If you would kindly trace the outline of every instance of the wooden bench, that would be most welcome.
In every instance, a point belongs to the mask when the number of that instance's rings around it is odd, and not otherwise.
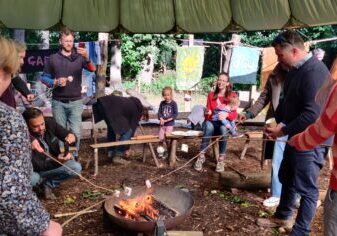
[[[174,167],[176,166],[176,162],[177,156],[176,157],[177,147],[177,142],[179,141],[197,139],[195,138],[200,139],[202,138],[202,134],[201,134],[197,136],[188,136],[190,137],[176,135],[168,134],[166,134],[166,138],[171,141],[169,156],[169,161],[170,167]],[[262,139],[263,135],[262,131],[249,131],[244,134],[245,139],[246,138],[244,146],[239,159],[243,160],[245,157],[248,148],[250,144],[251,139]],[[216,142],[212,145],[213,151],[213,153],[216,159],[220,158],[219,157],[219,146],[218,142]]]
[[[143,144],[144,144],[143,149],[143,162],[145,162],[145,146],[148,145],[150,149],[151,153],[157,167],[161,167],[156,157],[154,150],[150,144],[152,143],[156,143],[160,142],[159,138],[154,138],[152,139],[130,140],[123,141],[109,142],[93,144],[89,146],[94,149],[94,164],[95,168],[94,171],[94,175],[95,177],[98,173],[98,150],[101,148],[113,147],[126,145]],[[88,159],[88,161],[86,165],[86,168],[88,168],[91,161],[91,159]]]

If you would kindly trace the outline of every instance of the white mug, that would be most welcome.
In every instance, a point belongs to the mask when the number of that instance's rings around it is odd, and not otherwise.
[[[186,144],[182,144],[181,146],[181,150],[182,152],[186,152],[187,154],[188,150],[188,145]]]

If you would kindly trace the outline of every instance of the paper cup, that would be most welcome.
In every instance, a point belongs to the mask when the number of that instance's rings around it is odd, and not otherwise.
[[[188,145],[186,144],[182,144],[181,147],[181,151],[187,153],[188,151]]]
[[[132,188],[128,187],[124,187],[124,194],[127,196],[131,196],[132,192]]]
[[[275,128],[277,126],[277,122],[276,122],[275,118],[271,118],[267,120],[266,121],[265,123],[266,127],[271,128]]]

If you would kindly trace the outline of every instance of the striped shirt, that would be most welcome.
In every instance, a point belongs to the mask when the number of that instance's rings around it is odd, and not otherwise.
[[[309,150],[322,143],[327,139],[337,133],[337,106],[336,108],[337,100],[337,82],[333,87],[330,93],[325,106],[320,116],[316,121],[316,122],[307,127],[306,130],[292,137],[289,144],[294,147],[298,150]],[[332,149],[334,166],[331,174],[330,181],[330,186],[333,190],[337,191],[337,135],[334,138]]]

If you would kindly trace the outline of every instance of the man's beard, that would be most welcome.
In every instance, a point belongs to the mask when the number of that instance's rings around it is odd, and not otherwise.
[[[68,53],[71,52],[72,48],[71,47],[69,51],[67,48],[66,48],[62,46],[62,50]]]

